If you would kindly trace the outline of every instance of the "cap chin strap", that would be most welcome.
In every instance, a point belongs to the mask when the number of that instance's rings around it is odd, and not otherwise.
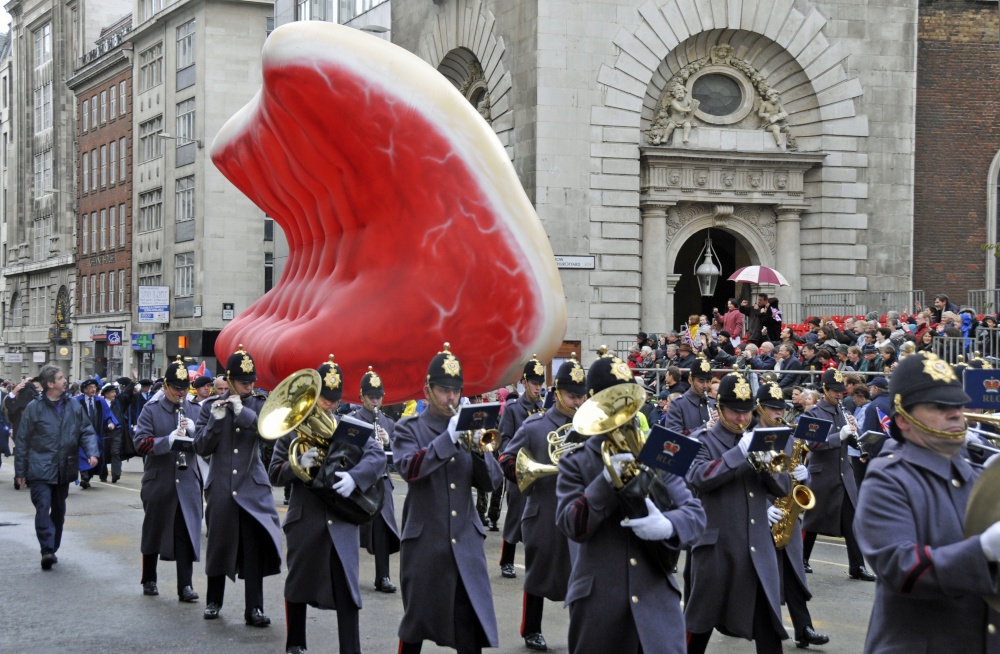
[[[964,440],[967,430],[968,429],[964,429],[960,432],[956,432],[934,429],[921,422],[909,413],[903,409],[899,395],[897,394],[894,400],[894,405],[896,412],[908,422],[918,429],[936,437],[952,440]]]
[[[425,386],[427,393],[426,393],[428,401],[444,415],[457,415],[459,406],[457,406],[452,410],[445,406],[443,406],[436,401],[434,394],[431,390],[431,384],[428,382]]]
[[[824,399],[830,404],[835,406],[839,404],[840,400],[833,399],[830,395],[830,391],[824,388],[823,395]],[[836,391],[839,392],[844,392],[842,391]]]
[[[571,417],[575,414],[576,410],[568,405],[562,400],[560,391],[557,383],[554,387],[553,392],[555,396],[555,400],[559,408],[563,410],[564,415]]]
[[[758,399],[756,403],[756,412],[761,425],[765,427],[775,427],[782,426],[783,422],[782,420],[772,421],[768,415],[765,409]]]
[[[733,423],[726,419],[723,412],[723,406],[719,403],[718,415],[719,413],[719,421],[726,430],[734,434],[742,434],[748,426],[741,423]]]

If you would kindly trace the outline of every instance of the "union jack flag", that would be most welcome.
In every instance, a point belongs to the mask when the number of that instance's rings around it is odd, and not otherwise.
[[[891,419],[879,408],[875,406],[879,422],[883,430],[886,434],[891,436],[890,431],[890,423]]]

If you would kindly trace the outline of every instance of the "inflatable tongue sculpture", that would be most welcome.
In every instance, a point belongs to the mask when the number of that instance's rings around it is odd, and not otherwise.
[[[369,365],[376,365],[385,382],[387,404],[421,396],[428,362],[447,340],[462,364],[466,395],[482,393],[515,380],[534,353],[543,361],[554,355],[565,333],[565,299],[550,244],[501,143],[474,107],[435,69],[405,50],[358,30],[323,22],[297,22],[275,29],[263,48],[263,87],[253,100],[225,124],[210,149],[213,162],[229,180],[281,226],[289,243],[288,261],[277,286],[237,316],[219,335],[215,353],[223,361],[242,343],[258,363],[260,385],[269,389],[299,368],[313,368],[334,352],[349,384],[356,384]]]

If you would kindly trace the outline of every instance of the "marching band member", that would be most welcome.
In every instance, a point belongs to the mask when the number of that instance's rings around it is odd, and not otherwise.
[[[192,437],[195,431],[195,418],[200,408],[187,398],[189,376],[183,362],[178,361],[167,366],[163,394],[158,399],[146,403],[139,416],[134,439],[137,453],[143,456],[144,468],[140,495],[144,511],[141,545],[143,595],[157,596],[157,558],[176,561],[178,600],[184,602],[193,602],[200,599],[192,584],[193,562],[200,559],[202,515],[202,479],[193,453],[185,454],[170,450],[177,436]]]
[[[806,533],[804,540],[804,559],[806,572],[810,572],[809,559],[818,534],[844,537],[847,549],[850,579],[874,582],[875,578],[864,566],[864,560],[852,529],[858,497],[857,486],[848,451],[849,443],[855,442],[858,428],[856,420],[839,407],[846,390],[844,376],[840,371],[832,369],[824,372],[822,376],[823,395],[819,402],[807,410],[803,415],[834,422],[827,442],[812,444],[808,462],[812,489],[816,499],[816,507],[805,514],[803,526]]]
[[[292,485],[288,511],[284,525],[288,548],[288,572],[284,589],[287,628],[286,653],[297,654],[306,651],[306,626],[307,604],[323,609],[336,610],[340,654],[360,654],[359,610],[362,604],[359,586],[359,526],[344,520],[327,507],[323,499],[296,476],[288,462],[290,444],[298,433],[292,432],[276,441],[269,471],[270,480],[275,486]],[[386,465],[384,453],[372,437],[366,443],[360,461],[347,472],[340,472],[332,490],[345,499],[357,488],[367,489],[380,481]],[[333,417],[343,394],[342,371],[330,356],[330,360],[317,368],[322,384],[317,402],[318,408]],[[318,463],[318,450],[314,447],[301,454],[298,463],[305,470]]]
[[[459,360],[449,351],[447,342],[444,350],[433,357],[429,365],[424,390],[429,405],[421,414],[401,420],[394,431],[393,450],[397,467],[409,486],[403,512],[400,575],[404,612],[399,628],[399,654],[415,654],[421,650],[423,640],[430,640],[463,653],[480,652],[483,646],[497,647],[498,639],[492,596],[483,543],[485,535],[472,499],[472,486],[493,490],[499,486],[503,476],[494,456],[467,452],[459,446],[462,434],[456,431],[457,415],[453,415],[461,397],[463,374]]]
[[[914,353],[901,360],[889,381],[892,401],[891,435],[899,445],[889,454],[872,460],[868,467],[855,523],[861,550],[873,565],[878,580],[864,651],[1000,652],[1000,616],[981,597],[1000,593],[1000,522],[993,523],[980,535],[965,536],[966,505],[982,469],[963,458],[966,424],[961,408],[970,401],[951,367],[932,353]]]
[[[396,587],[390,579],[389,555],[399,551],[399,533],[396,523],[393,496],[394,485],[389,474],[389,462],[386,458],[386,467],[381,476],[385,489],[385,499],[380,511],[369,524],[363,525],[360,530],[362,543],[368,552],[375,556],[375,589],[384,593],[396,593]],[[377,433],[372,437],[382,450],[391,449],[391,438],[395,428],[395,422],[382,413],[381,409],[385,391],[381,378],[369,366],[369,371],[362,377],[360,395],[362,406],[349,415],[367,423],[375,423],[377,414]]]
[[[534,355],[524,366],[522,378],[524,391],[518,398],[507,403],[498,426],[501,439],[499,451],[504,453],[508,444],[527,417],[544,411],[541,393],[545,383],[545,368]],[[507,508],[502,535],[502,546],[500,564],[502,576],[506,578],[516,578],[514,563],[517,542],[521,541],[521,517],[524,507],[525,499],[515,483],[505,483],[507,499]],[[514,465],[514,458],[501,454],[499,463],[505,468]]]
[[[709,422],[715,410],[714,403],[709,401],[708,393],[713,377],[711,369],[711,364],[705,357],[698,357],[693,364],[689,374],[690,388],[678,399],[670,403],[664,424],[666,428],[686,436],[691,434]]]
[[[556,476],[538,478],[524,493],[526,500],[521,525],[521,529],[525,550],[525,565],[523,618],[520,632],[528,649],[547,652],[547,644],[541,632],[544,600],[561,601],[565,600],[570,571],[569,543],[556,526]],[[573,415],[586,398],[585,372],[574,357],[561,364],[555,379],[555,402],[545,413],[532,415],[525,421],[508,444],[501,459],[515,462],[518,453],[523,447],[532,460],[542,463],[550,463],[548,435],[571,422]],[[516,483],[515,466],[506,466],[504,471],[510,483]]]
[[[714,628],[730,636],[754,640],[757,653],[782,652],[781,640],[787,638],[781,619],[781,588],[772,535],[767,521],[768,495],[785,496],[792,489],[789,473],[769,470],[766,455],[757,470],[747,457],[753,434],[747,431],[754,403],[750,385],[740,373],[734,371],[722,378],[718,391],[719,421],[712,427],[694,435],[703,444],[686,478],[702,502],[707,518],[707,527],[703,536],[692,548],[692,590],[684,611],[688,632],[688,652],[701,654],[705,651]]]
[[[198,418],[194,446],[196,453],[210,459],[208,478],[205,483],[206,519],[209,534],[205,570],[208,577],[205,620],[218,619],[224,598],[226,576],[234,580],[237,575],[245,579],[245,605],[244,618],[247,625],[266,628],[271,621],[263,612],[263,577],[280,573],[282,547],[279,522],[267,475],[260,458],[257,416],[265,400],[252,392],[257,377],[252,356],[240,347],[227,359],[226,374],[231,389],[226,394],[209,397]]]
[[[827,635],[817,633],[813,626],[807,603],[812,598],[806,579],[803,561],[801,528],[797,523],[791,530],[791,537],[786,547],[776,550],[782,594],[794,627],[794,638],[798,648],[806,648],[810,645],[822,645],[830,641]],[[785,404],[782,388],[775,382],[765,382],[760,385],[756,398],[756,412],[759,425],[763,427],[783,427]],[[790,472],[794,484],[808,485],[810,480],[808,468],[800,462]],[[767,508],[768,522],[773,527],[782,517],[782,510],[772,505]],[[791,458],[795,439],[789,438],[785,451]],[[776,498],[771,496],[772,504]]]
[[[705,526],[705,513],[679,476],[660,474],[665,500],[639,499],[636,482],[649,480],[636,477],[620,491],[615,490],[601,457],[601,446],[608,438],[607,433],[590,437],[583,446],[561,457],[558,465],[556,518],[559,529],[571,540],[572,568],[566,598],[570,614],[569,649],[572,654],[603,653],[635,654],[639,652],[680,654],[685,651],[680,589],[671,572],[652,557],[646,545],[661,542],[673,550],[696,543]],[[629,367],[617,357],[601,357],[590,366],[586,385],[591,396],[614,385],[636,383]],[[648,516],[628,519],[624,507],[637,501],[645,504]],[[617,468],[634,459],[632,453],[612,454],[613,465]]]

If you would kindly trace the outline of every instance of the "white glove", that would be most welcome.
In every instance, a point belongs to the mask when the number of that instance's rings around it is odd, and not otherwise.
[[[841,428],[839,434],[841,441],[845,441],[850,439],[853,435],[854,432],[849,423]]]
[[[175,441],[178,435],[177,431],[173,431],[175,432],[171,432],[168,436],[168,442],[171,447]]]
[[[389,446],[389,439],[388,434],[384,428],[379,425],[376,431],[376,441],[379,446],[383,449]]]
[[[783,511],[776,507],[772,505],[767,507],[767,516],[769,524],[773,526],[778,523],[783,516]]]
[[[335,473],[339,480],[333,484],[332,489],[342,497],[346,498],[354,491],[357,485],[353,478],[349,473],[343,471],[339,471]]]
[[[809,475],[807,467],[801,464],[799,464],[793,469],[791,474],[794,480],[798,482],[802,482],[806,480]]]
[[[458,416],[454,415],[449,421],[446,431],[453,443],[457,444],[459,440],[459,434],[456,430],[458,420]]]
[[[996,522],[987,529],[980,537],[980,544],[987,559],[994,562],[1000,561],[1000,522]]]
[[[195,426],[194,421],[186,417],[183,422],[184,427],[186,432],[188,436],[193,436],[195,431]]]
[[[234,394],[229,397],[229,401],[233,408],[234,413],[234,417],[238,416],[242,410],[243,406],[242,401],[239,395]]]
[[[614,469],[620,478],[624,463],[634,461],[634,456],[630,453],[625,453],[613,454],[610,458]],[[609,472],[606,468],[602,471],[606,480],[611,484],[611,477]]]
[[[773,454],[771,452],[767,452],[762,456],[764,464],[770,464],[773,458]]]
[[[648,513],[646,517],[626,519],[619,524],[623,527],[632,529],[636,536],[643,540],[652,541],[668,540],[674,535],[675,531],[673,524],[655,505],[650,498],[646,498],[645,501]]]
[[[225,417],[226,413],[226,407],[224,401],[217,404],[213,404],[211,408],[211,415],[217,420],[221,420]]]
[[[299,465],[304,469],[309,469],[316,465],[317,459],[318,461],[319,452],[316,447],[311,447],[299,457]]]
[[[750,445],[753,439],[753,435],[751,431],[742,436],[739,442],[738,441],[738,446],[744,456],[748,455]]]

